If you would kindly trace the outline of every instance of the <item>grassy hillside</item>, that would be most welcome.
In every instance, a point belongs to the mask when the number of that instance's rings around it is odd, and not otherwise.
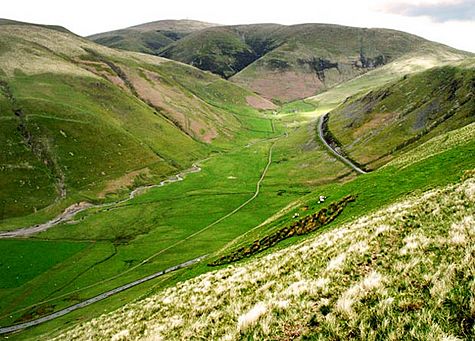
[[[306,241],[242,265],[232,266],[191,279],[147,298],[128,305],[117,311],[92,320],[61,335],[57,340],[78,339],[180,339],[195,338],[236,340],[241,339],[358,339],[372,340],[409,338],[407,339],[473,339],[475,332],[473,321],[474,301],[473,291],[475,231],[475,181],[473,171],[466,174],[465,180],[460,183],[408,196],[399,201],[349,223],[319,234]]]
[[[368,29],[325,24],[305,24],[289,26],[274,24],[255,24],[251,25],[221,26],[208,27],[192,25],[193,32],[176,36],[175,42],[163,37],[160,30],[127,29],[114,34],[108,33],[92,36],[94,40],[102,44],[131,50],[152,53],[183,62],[214,73],[247,86],[267,98],[285,102],[310,97],[374,69],[410,58],[421,58],[436,61],[436,65],[466,57],[470,54],[402,32],[385,29]],[[398,75],[403,75],[405,67],[400,65],[396,68]],[[147,48],[147,44],[157,46]]]
[[[90,39],[100,44],[110,47],[132,51],[141,52],[152,54],[158,54],[161,49],[184,37],[192,32],[211,27],[216,26],[215,24],[208,23],[192,20],[164,20],[160,21],[152,22],[123,29],[96,34],[88,37]]]
[[[171,59],[178,60],[197,67],[201,69],[210,71],[223,77],[228,78],[239,72],[247,66],[255,61],[274,48],[280,43],[272,36],[275,31],[280,29],[281,25],[267,24],[256,24],[258,25],[235,26],[223,26],[211,28],[193,33],[162,50],[160,55]]]
[[[369,169],[373,169],[387,162],[404,149],[411,148],[437,135],[466,125],[474,121],[475,104],[474,95],[475,68],[468,66],[446,66],[439,68],[434,68],[424,72],[406,77],[389,85],[373,90],[362,96],[355,96],[347,101],[337,109],[331,112],[328,127],[331,133],[344,152],[360,164]]]
[[[417,73],[434,67],[448,65],[456,65],[466,67],[473,65],[473,58],[460,59],[456,58],[452,60],[443,54],[433,53],[413,53],[402,57],[391,63],[369,71],[348,81],[337,85],[317,95],[305,99],[304,101],[316,107],[317,111],[323,113],[328,112],[335,108],[345,101],[349,97],[359,94],[364,94],[372,90],[398,80],[405,76]]]
[[[0,148],[0,184],[3,189],[0,193],[0,220],[3,228],[13,228],[26,221],[9,219],[40,211],[29,222],[34,223],[54,214],[73,202],[97,199],[138,184],[155,182],[176,171],[190,166],[192,161],[203,158],[212,151],[244,143],[253,138],[266,137],[270,131],[269,121],[260,114],[256,108],[274,107],[271,103],[240,87],[189,66],[142,54],[114,51],[68,33],[37,26],[6,23],[0,27],[0,134],[7,148]]]
[[[258,25],[217,27],[195,32],[162,50],[161,55],[193,65],[205,70],[209,70],[246,86],[268,98],[286,101],[308,97],[376,68],[386,65],[408,55],[418,53],[428,55],[437,55],[442,60],[461,58],[465,53],[428,41],[416,36],[397,31],[381,29],[366,29],[324,24],[309,24],[289,26],[269,25]]]
[[[377,210],[383,205],[388,205],[411,193],[416,193],[457,181],[466,171],[475,167],[473,158],[466,158],[474,153],[475,144],[468,126],[429,141],[419,151],[419,159],[412,161],[410,152],[402,163],[385,167],[364,176],[356,177],[347,176],[340,182],[331,177],[331,169],[338,169],[338,174],[345,175],[345,167],[327,155],[319,144],[311,146],[311,129],[304,134],[301,127],[276,141],[273,148],[273,160],[256,199],[240,211],[215,225],[208,227],[210,223],[222,217],[250,198],[257,179],[264,166],[272,141],[263,141],[233,152],[212,158],[202,164],[203,172],[189,175],[185,181],[150,191],[128,203],[108,208],[89,210],[77,217],[74,225],[63,224],[35,237],[39,239],[47,239],[49,244],[97,240],[78,254],[61,262],[61,266],[45,272],[19,287],[0,290],[0,312],[3,326],[26,320],[66,306],[150,273],[198,256],[213,253],[206,263],[171,274],[84,309],[19,334],[14,339],[35,339],[47,332],[50,339],[73,321],[86,321],[107,311],[111,311],[138,297],[146,297],[176,283],[214,269],[205,264],[242,247],[248,247],[257,239],[262,239],[295,222],[294,214],[299,212],[301,220],[348,195],[356,195],[356,201],[346,207],[334,222],[318,230],[317,234]],[[283,241],[266,253],[297,243],[307,236],[299,236]],[[320,194],[329,197],[324,204],[318,203]],[[441,149],[439,138],[449,143]],[[110,334],[97,330],[106,339]]]
[[[64,27],[56,25],[45,25],[29,23],[12,20],[8,19],[0,18],[0,26],[7,25],[21,25],[34,26],[52,29],[60,31],[60,32],[71,33],[69,30]]]
[[[420,307],[432,294],[427,283],[439,285],[437,272],[451,262],[462,270],[464,251],[440,242],[451,228],[473,212],[473,173],[465,175],[465,182],[448,188],[475,167],[475,143],[470,115],[473,74],[470,61],[402,79],[406,87],[394,92],[394,103],[401,103],[408,88],[414,91],[414,107],[437,93],[446,110],[451,102],[457,113],[434,128],[431,113],[424,122],[434,129],[395,155],[392,163],[359,177],[327,151],[316,138],[315,119],[326,108],[335,107],[350,94],[359,93],[338,110],[362,100],[360,93],[411,72],[464,55],[428,42],[433,54],[422,57],[423,48],[375,69],[366,63],[365,74],[314,99],[295,102],[276,108],[271,102],[220,77],[188,65],[145,54],[110,49],[66,33],[42,27],[7,25],[0,27],[0,132],[9,148],[0,148],[0,186],[8,190],[0,193],[1,231],[43,222],[74,202],[111,202],[109,206],[95,206],[79,213],[74,219],[21,240],[0,240],[4,259],[0,267],[0,323],[5,326],[38,318],[109,290],[199,256],[208,255],[205,262],[166,275],[52,321],[12,335],[11,339],[51,339],[77,323],[86,323],[61,337],[120,339],[144,337],[185,338],[271,339],[299,337],[385,339],[405,331],[424,339],[427,335],[472,336],[470,315],[452,311],[459,305],[469,312],[472,304],[465,302],[467,282],[456,276],[455,298],[441,308],[435,299]],[[247,250],[281,231],[304,224],[301,232],[314,231],[305,223],[324,214],[333,215],[331,224],[324,221],[310,236],[300,232],[262,253],[266,255],[310,238],[302,252],[299,245],[265,258],[257,257],[215,272],[208,264],[241,249]],[[247,46],[235,39],[226,51],[248,53],[267,50],[269,36],[282,28],[274,25],[204,29],[196,32],[218,31],[224,45],[239,30]],[[149,189],[130,200],[121,201],[133,186],[157,182],[194,163],[199,165],[201,171],[185,175],[185,180]],[[422,234],[435,243],[424,245],[428,261],[413,269],[407,263],[406,244],[413,245],[412,235]],[[373,278],[380,279],[375,296],[361,295],[360,288]],[[126,306],[121,312],[90,320],[145,296],[148,300]],[[389,315],[379,306],[392,296]],[[465,233],[465,250],[470,250],[473,235]],[[350,196],[356,200],[341,207],[335,204]],[[369,94],[397,88],[398,81]],[[409,201],[377,213],[382,208],[404,199]],[[377,234],[376,221],[391,227]],[[221,60],[225,66],[235,58],[230,54]],[[304,25],[297,38],[304,39],[308,28]],[[425,325],[413,321],[426,321],[427,313],[435,317]],[[426,205],[427,199],[439,204],[439,208]],[[435,187],[442,187],[431,194],[420,194]],[[435,208],[431,216],[420,208]],[[324,204],[319,201],[321,195],[328,197]],[[404,50],[395,43],[389,48]],[[455,316],[444,323],[443,316]],[[194,32],[177,41],[186,41]],[[320,293],[316,283],[324,284]]]

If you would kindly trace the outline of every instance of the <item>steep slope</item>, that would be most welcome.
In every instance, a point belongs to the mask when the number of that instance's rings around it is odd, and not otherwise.
[[[213,75],[205,73],[189,66],[159,58],[135,53],[114,51],[68,33],[39,26],[6,23],[0,27],[0,130],[4,146],[0,151],[0,220],[32,213],[54,203],[52,209],[41,214],[50,215],[69,203],[85,199],[90,200],[135,184],[155,181],[176,170],[191,166],[192,161],[204,157],[213,149],[225,147],[256,136],[266,136],[268,123],[249,103],[260,107],[273,106],[254,94]]]
[[[221,75],[234,81],[247,86],[266,97],[286,101],[308,97],[369,71],[395,61],[410,54],[435,55],[441,60],[461,59],[468,54],[406,33],[384,29],[367,29],[324,24],[307,24],[288,26],[265,24],[216,27],[195,32],[170,45],[161,52],[162,56],[184,62]]]
[[[222,76],[228,78],[239,72],[247,66],[252,63],[277,46],[280,42],[275,40],[272,34],[283,26],[272,24],[257,24],[255,25],[231,26],[223,26],[211,28],[193,33],[162,50],[159,55],[172,59],[181,61],[186,63]]]
[[[232,80],[238,83],[247,85],[252,89],[268,98],[273,98],[285,101],[304,98],[323,92],[327,89],[402,58],[412,54],[437,55],[443,60],[461,59],[464,53],[439,44],[433,43],[416,36],[401,32],[383,29],[365,29],[331,25],[310,24],[287,27],[280,31],[276,39],[282,42],[278,47],[234,76]]]
[[[317,95],[304,99],[306,103],[313,105],[321,112],[328,112],[335,108],[346,100],[347,98],[357,94],[363,94],[380,87],[400,79],[404,76],[408,76],[434,67],[454,64],[459,65],[466,61],[469,63],[474,58],[469,58],[460,60],[457,56],[452,60],[447,54],[429,53],[414,53],[402,57],[391,63],[370,71],[343,83],[337,85]]]
[[[152,54],[158,54],[161,49],[184,37],[192,32],[215,26],[217,25],[193,20],[162,20],[134,26],[128,28],[101,33],[89,36],[88,38],[100,44],[110,47],[132,51],[141,52]]]
[[[464,182],[412,196],[352,222],[320,234],[307,241],[244,264],[209,273],[182,283],[138,302],[129,304],[115,312],[102,316],[62,334],[55,340],[120,339],[134,340],[203,338],[232,340],[247,339],[362,339],[367,340],[400,339],[401,335],[408,335],[412,339],[471,339],[475,336],[473,313],[475,308],[473,291],[475,232],[475,182],[472,172]],[[454,210],[455,205],[465,209]]]
[[[468,62],[458,66],[447,66],[433,69],[406,77],[389,85],[374,90],[362,96],[355,96],[330,113],[328,124],[330,138],[351,158],[368,169],[373,169],[389,161],[402,150],[411,148],[439,134],[467,125],[475,120],[475,68]]]

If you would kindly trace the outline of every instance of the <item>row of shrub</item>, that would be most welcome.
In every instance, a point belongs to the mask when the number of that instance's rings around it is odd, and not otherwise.
[[[323,208],[316,213],[307,216],[296,221],[290,225],[280,229],[273,233],[258,240],[254,241],[251,245],[242,247],[231,253],[221,257],[207,265],[211,266],[215,266],[227,264],[237,261],[263,251],[275,245],[281,241],[296,235],[303,235],[312,232],[325,225],[331,222],[338,217],[349,202],[353,202],[355,200],[355,196],[349,195],[336,202],[331,203],[327,208]]]

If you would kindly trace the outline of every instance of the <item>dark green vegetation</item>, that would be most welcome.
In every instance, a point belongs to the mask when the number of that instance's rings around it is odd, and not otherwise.
[[[0,135],[6,148],[0,149],[0,229],[8,229],[27,222],[33,223],[56,214],[70,204],[77,201],[104,200],[107,194],[119,192],[140,184],[155,182],[177,171],[191,166],[192,161],[204,158],[211,153],[222,151],[230,146],[242,144],[253,138],[268,137],[270,122],[253,107],[272,107],[271,103],[246,90],[215,76],[185,65],[157,58],[113,51],[67,33],[41,27],[15,24],[1,26],[0,65]],[[37,212],[29,221],[9,219]]]
[[[304,235],[313,232],[326,224],[330,223],[337,218],[349,202],[355,201],[355,197],[350,195],[345,197],[338,202],[334,202],[327,207],[329,208],[324,208],[314,214],[309,215],[271,234],[259,240],[254,241],[251,246],[243,247],[228,255],[223,256],[209,264],[212,266],[222,265],[227,264],[252,256],[269,248],[286,239],[296,236]]]
[[[124,29],[101,33],[90,36],[88,38],[100,44],[110,47],[132,51],[141,52],[152,54],[158,54],[165,47],[193,32],[217,25],[208,23],[192,20],[163,20],[134,26]]]
[[[227,78],[237,73],[264,55],[278,46],[279,42],[274,39],[273,33],[281,27],[280,25],[268,24],[263,24],[259,25],[233,26],[216,27],[198,31],[180,40],[164,49],[160,54],[165,57],[181,61],[215,73]]]
[[[463,127],[475,120],[475,70],[471,68],[448,66],[436,68],[404,78],[391,84],[370,92],[362,97],[355,96],[329,115],[329,133],[333,135],[333,139],[347,155],[368,169],[374,169],[389,161],[397,155],[444,132]]]
[[[431,42],[416,36],[394,30],[358,28],[324,24],[307,24],[288,26],[272,24],[254,24],[256,25],[216,26],[197,30],[173,42],[164,42],[162,38],[157,38],[157,46],[162,47],[153,51],[164,57],[183,62],[228,78],[237,83],[245,85],[267,98],[285,102],[312,96],[334,86],[372,70],[397,61],[403,61],[420,56],[431,57],[441,62],[464,58],[470,54]],[[97,42],[109,46],[115,46],[130,50],[147,52],[146,43],[154,39],[148,31],[144,33],[133,32],[147,42],[140,44],[125,44],[114,40],[110,41],[100,35],[91,37]],[[401,64],[399,72],[403,69]]]
[[[17,240],[0,240],[0,270],[2,274],[0,281],[0,289],[16,288],[20,286],[46,271],[82,250],[88,245],[88,243],[74,242],[25,241]]]

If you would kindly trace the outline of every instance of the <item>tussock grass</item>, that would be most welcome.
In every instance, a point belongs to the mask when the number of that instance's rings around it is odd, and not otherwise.
[[[115,312],[92,320],[61,335],[55,340],[86,339],[214,339],[229,340],[246,338],[263,339],[286,339],[302,337],[309,339],[357,339],[372,340],[427,339],[442,340],[471,339],[475,336],[475,280],[475,179],[472,171],[462,182],[426,192],[418,196],[411,196],[376,212],[321,234],[302,243],[249,262],[240,266],[232,266],[191,279],[141,301],[127,305]]]

